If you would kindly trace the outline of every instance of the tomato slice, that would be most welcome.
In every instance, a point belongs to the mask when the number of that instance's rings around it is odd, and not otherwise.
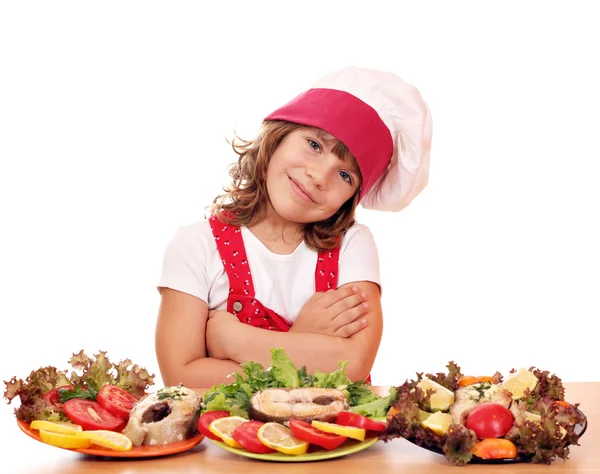
[[[248,451],[259,454],[268,454],[276,451],[263,444],[257,437],[257,433],[259,429],[264,423],[260,421],[254,420],[242,424],[235,429],[232,434],[232,438]]]
[[[71,385],[63,385],[65,386],[60,386],[49,391],[43,396],[43,400],[54,407],[54,408],[59,410],[63,410],[63,405],[60,401],[60,391],[65,390],[73,390],[74,387]]]
[[[339,412],[336,420],[336,424],[344,426],[348,426],[360,428],[364,429],[368,431],[373,431],[380,432],[385,431],[386,427],[386,423],[370,419],[370,418],[351,412],[343,411]]]
[[[198,424],[198,431],[205,436],[211,439],[218,441],[222,441],[222,439],[210,432],[208,428],[211,422],[217,419],[230,416],[230,413],[226,411],[208,411],[203,414],[199,417]]]
[[[81,399],[72,399],[65,402],[63,406],[65,413],[70,420],[76,424],[81,425],[84,430],[105,430],[116,431],[124,424],[124,420],[113,415],[99,405],[96,401]]]
[[[327,433],[316,428],[312,427],[310,423],[300,420],[291,419],[289,422],[290,428],[294,437],[298,439],[321,447],[327,450],[332,450],[337,448],[347,440],[347,437],[331,433]]]
[[[96,399],[99,405],[113,415],[126,421],[129,419],[129,415],[138,399],[126,391],[117,386],[108,384],[103,386],[97,394]]]

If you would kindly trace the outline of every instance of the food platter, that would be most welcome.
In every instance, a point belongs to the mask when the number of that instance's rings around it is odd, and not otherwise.
[[[531,455],[527,456],[518,455],[514,458],[494,459],[483,459],[473,456],[469,464],[502,464],[519,463],[530,462],[532,457]],[[574,430],[578,436],[582,436],[585,432],[587,428],[587,419],[580,409],[578,411],[585,421],[581,424],[575,425]],[[410,439],[406,440],[418,446],[435,453],[445,455],[439,446],[423,446],[416,443]]]
[[[201,434],[183,441],[167,445],[159,446],[146,446],[134,447],[129,451],[118,451],[95,446],[89,448],[75,449],[68,449],[68,451],[72,451],[83,454],[106,457],[131,458],[144,458],[164,456],[183,452],[191,449],[198,445],[205,437]],[[25,434],[38,441],[43,443],[37,430],[30,430],[30,424],[17,420],[18,426]]]
[[[366,438],[363,442],[348,439],[340,448],[329,451],[316,447],[312,446],[306,454],[300,455],[290,455],[281,453],[259,454],[252,453],[244,449],[233,448],[222,442],[209,439],[215,445],[229,452],[237,455],[259,460],[279,462],[303,462],[318,461],[337,458],[359,452],[368,448],[378,441],[377,437]]]

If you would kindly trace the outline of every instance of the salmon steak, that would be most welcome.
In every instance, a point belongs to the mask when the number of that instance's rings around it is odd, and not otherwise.
[[[282,423],[291,419],[303,420],[308,422],[315,420],[331,422],[335,421],[339,412],[347,410],[349,407],[347,399],[343,392],[337,389],[319,388],[268,388],[255,393],[250,400],[248,412],[251,419],[268,422],[269,421]]]

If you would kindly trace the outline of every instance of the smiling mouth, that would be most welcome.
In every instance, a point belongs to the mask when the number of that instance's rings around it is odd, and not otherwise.
[[[292,178],[290,176],[289,180],[293,190],[300,198],[308,202],[312,202],[312,203],[316,204],[316,202],[312,196],[306,191],[302,185]]]

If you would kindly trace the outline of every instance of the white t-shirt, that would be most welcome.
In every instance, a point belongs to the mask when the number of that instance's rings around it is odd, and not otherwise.
[[[158,287],[167,287],[198,297],[207,303],[209,310],[226,310],[229,290],[229,281],[221,260],[208,219],[179,228],[167,246],[164,257],[162,274]],[[290,255],[273,254],[248,228],[242,227],[242,235],[252,276],[257,299],[265,306],[292,322],[315,291],[315,271],[318,253],[309,249],[303,241]],[[343,237],[339,259],[338,286],[355,281],[370,281],[380,285],[380,271],[376,244],[368,227],[355,223]]]

